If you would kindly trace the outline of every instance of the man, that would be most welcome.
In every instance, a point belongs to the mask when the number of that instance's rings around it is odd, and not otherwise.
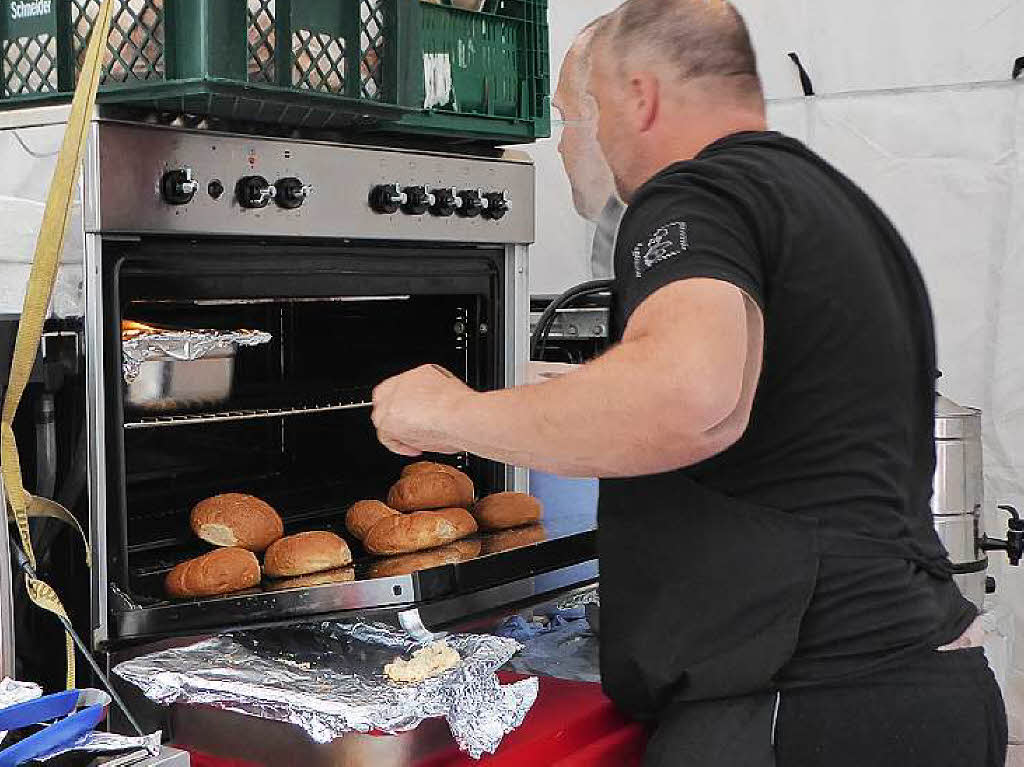
[[[918,268],[893,226],[858,188],[799,142],[765,131],[764,104],[753,51],[742,19],[725,0],[628,0],[594,39],[590,87],[599,108],[598,137],[628,208],[616,248],[615,347],[583,369],[547,383],[499,392],[474,393],[436,368],[422,368],[383,383],[375,393],[374,420],[383,443],[403,454],[468,450],[492,459],[569,474],[600,476],[599,543],[602,597],[602,684],[620,708],[658,722],[646,756],[650,765],[778,767],[987,767],[1005,760],[1006,722],[1000,693],[980,648],[954,649],[977,614],[952,583],[950,563],[931,525],[935,351],[930,306]]]
[[[566,54],[559,76],[558,86],[552,99],[552,105],[561,116],[563,123],[558,149],[571,187],[575,209],[582,217],[596,226],[591,255],[591,274],[593,279],[607,279],[612,276],[615,239],[625,208],[615,191],[613,177],[596,138],[596,105],[587,91],[589,75],[589,51],[594,34],[603,19],[598,19],[582,30]]]

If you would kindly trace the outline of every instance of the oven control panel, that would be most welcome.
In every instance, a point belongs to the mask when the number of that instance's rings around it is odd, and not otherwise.
[[[98,214],[92,217],[100,231],[413,240],[495,244],[527,244],[534,240],[534,167],[525,156],[481,158],[266,137],[257,137],[112,122],[100,124]]]
[[[458,216],[466,218],[481,217],[492,220],[501,220],[510,210],[510,196],[507,189],[499,192],[485,192],[480,189],[459,190],[454,187],[431,189],[424,185],[403,186],[398,183],[376,185],[370,190],[369,205],[379,214],[393,215],[400,212],[409,215],[420,216],[428,214],[440,217]]]

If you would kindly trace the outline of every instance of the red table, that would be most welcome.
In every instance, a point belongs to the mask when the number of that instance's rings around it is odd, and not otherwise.
[[[520,728],[506,736],[497,752],[480,760],[474,760],[460,751],[451,739],[411,763],[418,767],[468,767],[473,764],[488,767],[520,767],[524,765],[549,765],[553,767],[633,767],[641,764],[648,735],[646,727],[627,719],[617,712],[596,684],[541,677],[538,698]],[[253,763],[192,753],[193,767],[259,767]],[[501,682],[507,684],[523,677],[500,672]]]

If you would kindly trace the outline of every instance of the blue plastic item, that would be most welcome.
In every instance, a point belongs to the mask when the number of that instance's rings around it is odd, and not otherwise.
[[[72,712],[77,705],[81,692],[75,689],[42,697],[4,708],[0,710],[0,731],[17,729],[31,725],[57,719],[65,716]]]
[[[15,767],[37,757],[62,748],[70,747],[82,737],[93,730],[104,720],[105,706],[101,704],[94,705],[72,714],[82,696],[82,690],[71,690],[8,707],[0,711],[0,730],[11,730],[60,719],[25,739],[0,751],[0,767]]]

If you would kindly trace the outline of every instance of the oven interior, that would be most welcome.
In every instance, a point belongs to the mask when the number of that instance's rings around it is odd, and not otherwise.
[[[314,247],[282,243],[223,242],[211,243],[147,240],[131,243],[111,243],[104,248],[105,358],[107,387],[107,446],[108,510],[108,552],[111,577],[136,606],[163,603],[163,577],[172,566],[206,550],[189,530],[189,511],[198,500],[222,492],[246,492],[265,499],[281,513],[287,533],[328,528],[344,535],[343,512],[354,500],[383,497],[407,460],[388,451],[377,441],[368,408],[373,387],[388,377],[422,364],[441,364],[478,390],[495,388],[505,381],[502,317],[503,250],[494,248],[340,244]],[[271,333],[271,343],[237,350],[230,400],[213,406],[185,407],[169,412],[140,411],[127,405],[121,368],[120,323],[123,318],[171,328],[257,329]],[[469,473],[481,494],[505,489],[505,467],[472,456],[446,457]],[[359,568],[363,554],[357,542],[347,535]]]

